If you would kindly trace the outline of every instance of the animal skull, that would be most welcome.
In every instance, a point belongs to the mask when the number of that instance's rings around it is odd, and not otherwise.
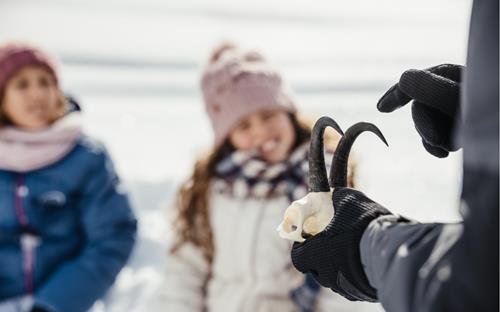
[[[315,235],[324,230],[334,216],[334,212],[332,198],[332,191],[328,192],[310,192],[304,197],[291,203],[291,205],[286,209],[283,222],[277,227],[280,237],[294,241],[301,242],[306,241],[304,236]]]
[[[332,199],[333,188],[342,187],[347,187],[348,157],[352,146],[358,135],[366,131],[376,134],[387,146],[387,142],[379,129],[374,124],[363,122],[359,122],[352,126],[344,133],[337,123],[332,119],[328,117],[321,117],[315,124],[312,130],[310,145],[309,166],[309,185],[312,191],[301,199],[293,202],[285,211],[283,222],[278,227],[279,235],[283,238],[299,242],[304,242],[307,237],[316,235],[325,229],[332,219],[334,215],[334,209]],[[331,127],[337,131],[342,136],[336,148],[331,167],[330,178],[328,180],[324,158],[323,145],[324,141],[323,136],[326,127]]]

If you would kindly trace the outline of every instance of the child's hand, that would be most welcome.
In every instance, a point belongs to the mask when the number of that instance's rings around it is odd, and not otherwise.
[[[384,94],[377,104],[378,110],[382,112],[391,112],[405,105],[413,99],[412,116],[417,130],[427,151],[435,156],[440,158],[448,156],[449,152],[457,150],[461,147],[455,144],[452,133],[454,128],[455,122],[459,120],[459,104],[461,80],[461,76],[464,66],[449,64],[442,64],[423,70],[410,69],[403,73],[399,81]]]

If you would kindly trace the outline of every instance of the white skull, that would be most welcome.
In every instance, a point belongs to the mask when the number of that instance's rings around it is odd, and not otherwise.
[[[306,241],[302,234],[315,235],[325,229],[332,219],[334,215],[334,212],[332,200],[332,192],[313,192],[309,193],[304,197],[291,203],[291,205],[286,209],[283,222],[277,227],[280,237],[294,241],[301,242]]]

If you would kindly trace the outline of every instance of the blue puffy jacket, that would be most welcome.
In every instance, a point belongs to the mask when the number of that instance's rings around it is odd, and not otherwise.
[[[87,138],[81,138],[71,152],[61,160],[47,167],[22,174],[10,171],[0,170],[0,301],[32,293],[35,303],[58,312],[75,312],[88,310],[96,300],[102,297],[126,262],[134,244],[136,231],[136,221],[127,198],[114,171],[112,163],[103,146]]]

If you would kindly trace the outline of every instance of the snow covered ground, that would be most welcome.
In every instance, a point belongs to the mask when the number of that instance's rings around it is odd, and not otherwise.
[[[375,106],[377,100],[405,69],[425,67],[443,62],[464,63],[470,0],[395,0],[309,1],[287,0],[213,0],[209,1],[137,0],[1,0],[0,5],[0,42],[12,39],[31,41],[61,57],[64,88],[79,98],[84,107],[87,131],[106,143],[130,192],[140,224],[139,242],[129,264],[121,273],[115,286],[106,299],[96,305],[95,311],[140,311],[143,303],[149,300],[158,284],[165,261],[168,230],[165,217],[177,185],[189,172],[196,155],[208,147],[212,139],[208,121],[205,116],[198,88],[199,74],[211,48],[221,40],[226,39],[260,50],[280,68],[285,78],[295,92],[299,108],[309,116],[330,115],[344,128],[358,121],[369,121],[379,126],[390,144],[388,149],[373,135],[363,134],[354,146],[359,160],[359,188],[392,210],[423,221],[458,221],[457,206],[460,181],[460,153],[442,160],[429,156],[421,146],[410,117],[409,107],[390,114],[377,113]]]

